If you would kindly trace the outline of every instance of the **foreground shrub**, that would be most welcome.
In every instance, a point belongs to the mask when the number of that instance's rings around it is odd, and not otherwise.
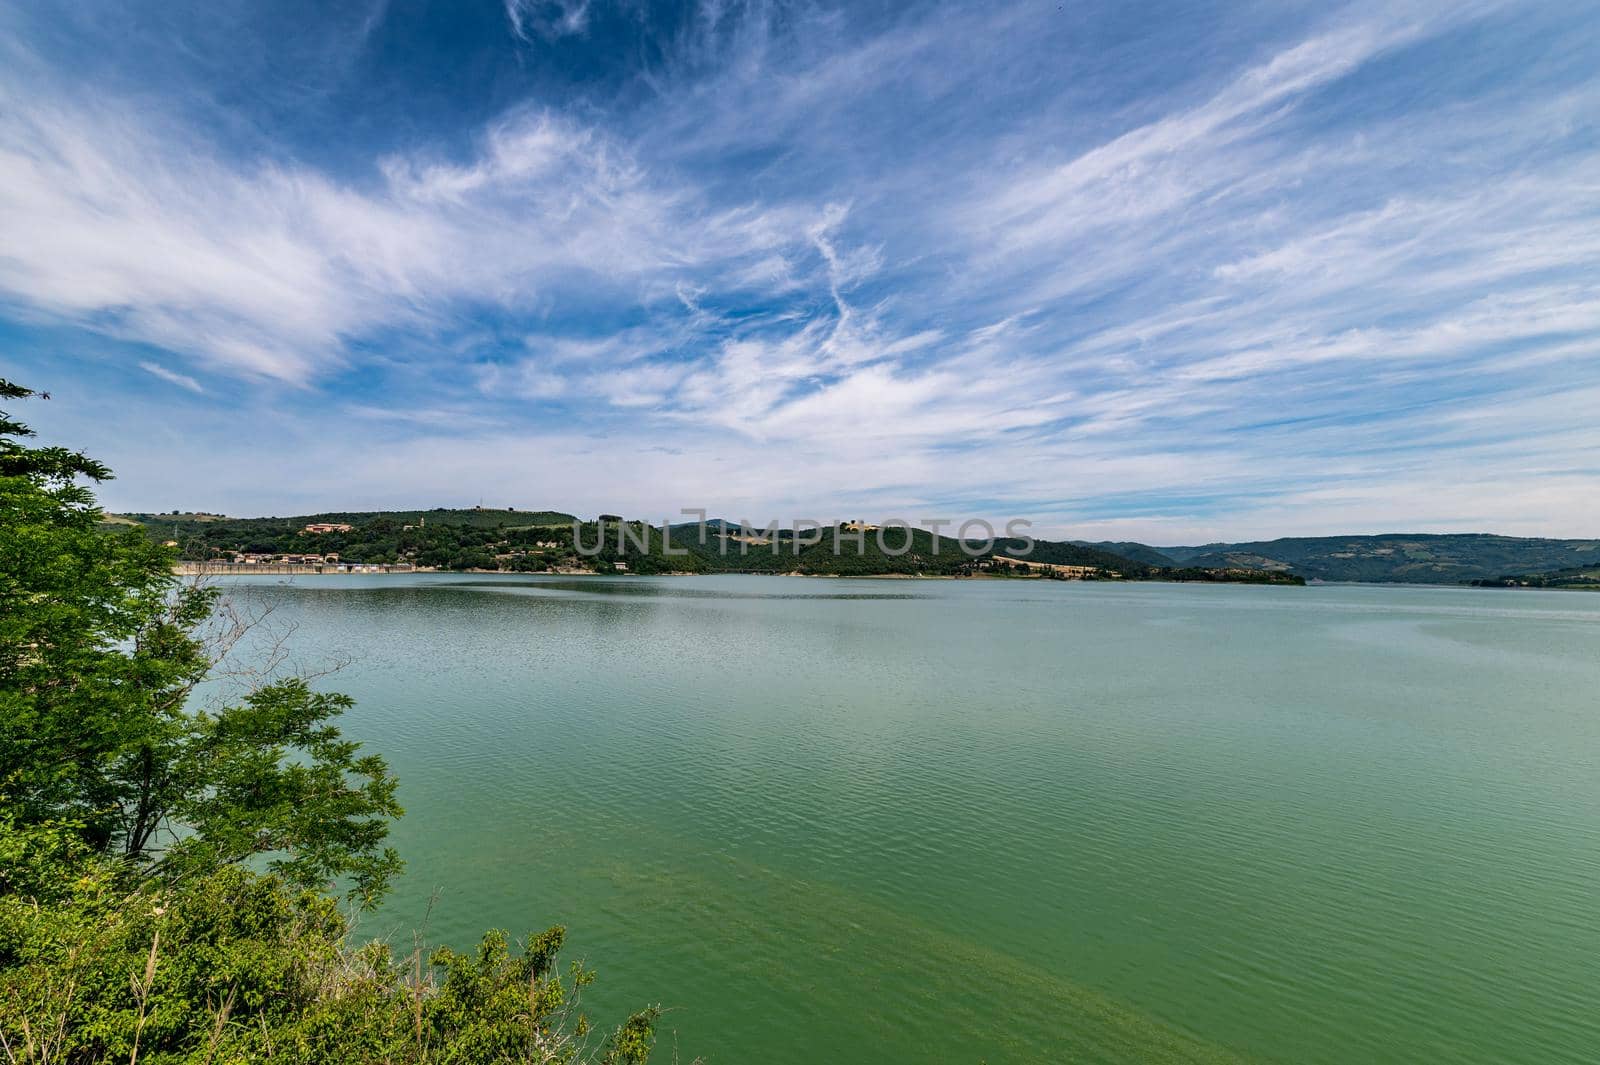
[[[643,1011],[601,1038],[578,1009],[578,993],[594,976],[576,965],[563,974],[557,964],[564,933],[558,926],[531,937],[515,952],[503,932],[490,931],[472,956],[441,948],[425,959],[419,949],[398,960],[383,943],[350,946],[346,919],[335,899],[289,888],[278,878],[230,866],[177,885],[128,887],[111,866],[85,867],[58,898],[42,900],[11,893],[0,897],[0,1037],[7,1060],[19,1062],[438,1062],[643,1063],[651,1050],[656,1010]],[[15,855],[29,848],[11,832],[4,849]]]

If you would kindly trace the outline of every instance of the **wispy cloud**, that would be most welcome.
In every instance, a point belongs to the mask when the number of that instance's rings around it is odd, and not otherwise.
[[[141,361],[139,365],[141,369],[169,383],[196,393],[203,393],[204,389],[195,378],[169,369],[149,361]]]
[[[0,97],[0,214],[14,243],[0,263],[0,288],[38,308],[122,337],[177,350],[209,366],[300,384],[349,361],[349,343],[379,328],[433,329],[472,300],[514,308],[585,293],[635,303],[683,271],[735,266],[808,239],[798,225],[763,213],[706,217],[688,191],[653,184],[617,145],[596,132],[539,112],[511,115],[487,129],[468,164],[389,156],[377,161],[382,181],[365,189],[302,167],[222,160],[184,130],[150,130],[132,112],[82,103],[42,106],[14,91]]]
[[[505,0],[505,11],[514,35],[524,40],[537,36],[552,40],[565,36],[584,33],[588,23],[590,0]]]

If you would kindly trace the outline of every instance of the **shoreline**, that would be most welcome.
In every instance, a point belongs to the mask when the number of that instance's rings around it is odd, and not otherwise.
[[[1043,582],[1050,578],[1009,576],[984,572],[965,576],[943,574],[812,574],[793,572],[730,571],[717,573],[674,572],[651,574],[621,572],[602,573],[587,569],[562,569],[547,571],[513,571],[480,569],[452,570],[429,567],[394,568],[376,566],[339,569],[331,566],[276,564],[236,565],[181,562],[174,565],[173,572],[179,576],[290,576],[297,577],[451,575],[485,575],[532,578],[575,577],[615,578],[654,577],[700,577],[751,576],[835,580],[1007,581]],[[1277,587],[1341,587],[1523,592],[1600,592],[1600,586],[1542,587],[1506,587],[1410,582],[1311,581],[1304,585],[1265,581],[1183,581],[1121,578],[1079,579],[1055,582],[1073,584],[1176,584]]]
[[[186,577],[278,576],[299,577],[450,575],[486,575],[527,578],[584,577],[607,578],[670,577],[769,577],[834,580],[996,581],[1045,582],[1053,579],[1041,576],[1019,576],[987,572],[968,575],[888,573],[868,574],[821,574],[794,572],[730,571],[714,573],[676,572],[645,574],[625,572],[598,572],[588,569],[561,569],[545,571],[516,571],[477,569],[453,570],[430,567],[399,567],[380,564],[346,566],[303,564],[241,564],[181,562],[172,567],[176,575]],[[1252,581],[1166,581],[1157,579],[1103,578],[1068,578],[1054,583],[1083,584],[1199,584],[1258,585],[1270,587],[1300,587],[1284,582]],[[1433,585],[1420,587],[1456,587]]]

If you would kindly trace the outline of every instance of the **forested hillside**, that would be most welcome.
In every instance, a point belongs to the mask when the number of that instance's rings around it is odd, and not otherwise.
[[[242,518],[197,513],[106,515],[105,528],[140,525],[150,541],[172,547],[183,560],[199,563],[238,563],[275,560],[320,565],[398,565],[424,569],[516,572],[763,573],[826,576],[1003,576],[1083,579],[1261,581],[1260,571],[1230,563],[1176,565],[1168,560],[1156,564],[1076,543],[1009,539],[961,542],[926,530],[847,523],[816,529],[758,529],[718,520],[672,527],[669,542],[660,527],[611,515],[584,522],[558,511],[472,510],[340,512],[290,517]],[[1028,567],[995,564],[1008,558],[1027,559]],[[1280,583],[1296,583],[1299,577],[1284,572]]]
[[[1569,540],[1513,537],[1487,534],[1387,534],[1383,535],[1288,538],[1266,541],[1155,549],[1181,564],[1206,567],[1231,566],[1255,569],[1279,569],[1326,581],[1346,581],[1456,584],[1513,573],[1538,573],[1600,563],[1600,540]]]

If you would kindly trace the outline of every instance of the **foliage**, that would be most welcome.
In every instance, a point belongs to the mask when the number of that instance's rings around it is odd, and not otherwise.
[[[238,553],[315,555],[338,554],[342,562],[367,564],[409,562],[419,566],[456,570],[501,568],[540,571],[563,563],[571,556],[572,516],[549,511],[439,510],[431,511],[337,513],[279,518],[233,518],[211,515],[133,515],[153,542],[175,541],[182,559],[199,561]],[[313,523],[350,524],[351,530],[309,534],[304,527]]]
[[[1126,541],[1089,542],[1075,541],[1071,545],[1100,551],[1151,567],[1169,567],[1174,565],[1174,559],[1168,556],[1161,550],[1141,543]]]
[[[400,865],[386,842],[390,820],[401,813],[387,765],[343,737],[332,721],[351,704],[347,696],[314,691],[304,678],[265,679],[219,709],[198,709],[191,696],[249,624],[215,627],[219,603],[214,591],[173,577],[174,555],[139,530],[105,530],[91,491],[79,480],[104,481],[110,471],[75,451],[27,446],[28,427],[0,412],[0,1050],[13,1062],[454,1062],[641,1063],[649,1055],[657,1012],[644,1010],[602,1040],[576,1010],[576,994],[594,975],[575,967],[565,980],[555,967],[564,932],[552,927],[514,954],[503,932],[490,932],[472,957],[445,949],[396,960],[385,944],[351,945],[351,924],[328,890],[339,880],[360,907],[374,906]],[[0,380],[5,400],[28,398],[30,391]]]
[[[189,834],[175,841],[159,859],[158,867],[169,874],[239,862],[258,854],[271,854],[266,866],[291,883],[309,887],[348,877],[352,894],[368,907],[375,903],[400,865],[396,852],[383,846],[389,819],[402,813],[395,799],[396,781],[379,756],[362,754],[327,721],[352,704],[347,696],[312,692],[304,680],[290,679],[254,690],[242,704],[216,714],[196,713],[169,785],[171,815],[189,828]]]
[[[1156,570],[1158,579],[1176,582],[1267,584],[1281,584],[1303,586],[1307,583],[1303,576],[1274,569],[1257,569],[1218,567],[1214,568],[1188,566]]]
[[[1144,576],[1151,572],[1152,567],[1112,552],[1067,542],[1035,541],[1030,548],[1023,541],[1005,540],[997,544],[997,554],[1025,558],[1029,561],[1057,565],[1097,567],[1132,578]]]
[[[1471,582],[1474,586],[1492,588],[1526,588],[1595,590],[1600,589],[1600,566],[1590,565],[1569,568],[1543,573],[1516,574],[1475,580]]]
[[[596,1037],[578,1007],[578,992],[594,974],[574,966],[564,978],[557,964],[564,933],[558,926],[528,939],[524,950],[513,955],[504,932],[489,932],[473,956],[441,948],[425,959],[421,948],[398,960],[382,942],[350,949],[345,918],[328,896],[288,890],[277,878],[227,866],[176,885],[129,887],[108,865],[84,869],[66,896],[45,907],[13,893],[0,896],[0,1031],[11,1060],[27,1062],[248,1062],[272,1059],[300,1062],[523,1062],[634,1065],[648,1060],[657,1011],[642,1011],[605,1039]]]
[[[209,647],[195,635],[217,605],[215,591],[175,580],[171,554],[136,531],[105,534],[91,492],[76,479],[105,480],[110,471],[74,451],[24,446],[29,428],[0,414],[0,802],[17,824],[73,825],[90,853],[115,856],[162,874],[264,855],[274,870],[304,887],[348,877],[350,892],[369,904],[380,897],[400,861],[384,844],[388,819],[399,814],[394,781],[381,758],[360,755],[328,722],[349,704],[343,697],[318,694],[294,677],[260,687],[240,704],[209,713],[192,710],[190,696],[224,648]],[[5,382],[6,398],[25,398],[29,391]]]

